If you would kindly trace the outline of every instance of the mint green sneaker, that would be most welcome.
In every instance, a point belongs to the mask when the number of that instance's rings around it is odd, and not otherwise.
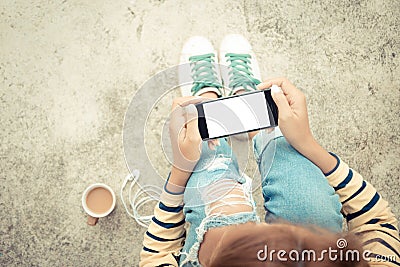
[[[197,96],[207,92],[212,92],[216,93],[218,97],[222,97],[222,84],[218,62],[218,58],[216,56],[216,52],[210,41],[204,37],[198,36],[193,36],[183,46],[180,59],[180,63],[178,71],[178,75],[182,96],[188,96],[192,95]]]
[[[251,46],[244,36],[238,34],[229,34],[223,38],[219,50],[219,59],[221,66],[220,70],[225,92],[225,96],[230,96],[235,94],[238,92],[243,90],[247,92],[256,90],[256,86],[261,82],[261,77],[259,65]]]

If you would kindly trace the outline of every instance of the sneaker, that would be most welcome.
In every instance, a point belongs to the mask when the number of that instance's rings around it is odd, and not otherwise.
[[[222,96],[222,84],[219,71],[218,60],[215,49],[209,40],[204,37],[198,36],[193,36],[183,46],[181,54],[178,75],[182,96],[198,96],[206,92],[215,92],[219,98]]]
[[[261,76],[259,66],[256,58],[251,46],[246,38],[239,34],[229,34],[222,39],[219,51],[219,60],[221,65],[220,70],[225,93],[226,96],[231,96],[242,90],[246,92],[257,90],[256,86],[261,82]]]

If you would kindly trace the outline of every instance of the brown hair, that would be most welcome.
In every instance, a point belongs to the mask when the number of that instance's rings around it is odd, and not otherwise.
[[[247,223],[242,225],[229,226],[220,239],[212,253],[204,266],[209,267],[251,267],[266,266],[270,267],[287,266],[353,266],[362,267],[368,265],[363,259],[361,246],[354,235],[344,235],[332,233],[318,228],[307,228],[284,223],[274,224],[258,223]],[[336,256],[336,260],[328,254],[329,249],[337,251]],[[282,255],[282,251],[279,259],[277,253],[281,250],[287,254]],[[272,250],[276,251],[271,256]],[[355,253],[359,253],[357,258]],[[290,258],[289,253],[292,254]]]

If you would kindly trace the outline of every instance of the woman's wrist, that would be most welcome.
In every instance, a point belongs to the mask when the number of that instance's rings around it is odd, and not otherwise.
[[[327,151],[312,137],[311,139],[304,143],[302,147],[299,152],[304,156],[314,163],[316,166],[320,168],[323,173],[327,173],[333,169],[334,169],[337,163],[337,159],[333,156]]]
[[[191,174],[191,172],[183,171],[173,166],[168,180],[164,188],[168,191],[167,192],[176,194],[183,193],[185,189],[188,180]]]
[[[299,145],[295,147],[297,151],[304,155],[312,152],[319,146],[317,141],[316,141],[311,133],[305,136],[307,136],[308,137],[304,137],[299,141]]]

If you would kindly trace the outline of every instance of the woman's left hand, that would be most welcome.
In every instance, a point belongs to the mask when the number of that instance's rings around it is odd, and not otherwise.
[[[173,101],[169,129],[173,155],[173,166],[178,169],[185,172],[191,173],[200,157],[202,140],[198,128],[198,117],[197,110],[194,104],[198,103],[204,100],[203,98],[191,96],[189,97],[183,97],[177,98]]]

